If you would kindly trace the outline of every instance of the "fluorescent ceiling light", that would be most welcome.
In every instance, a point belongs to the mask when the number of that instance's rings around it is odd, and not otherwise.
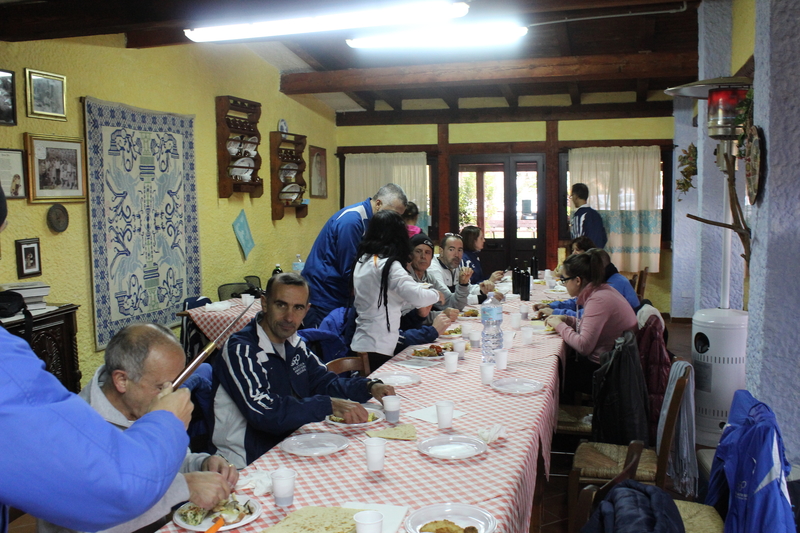
[[[353,48],[454,48],[495,46],[512,44],[528,33],[528,28],[512,22],[491,23],[433,25],[392,33],[346,40],[347,44]]]
[[[200,42],[249,39],[286,35],[371,27],[386,26],[430,24],[464,16],[470,8],[465,2],[453,2],[445,0],[428,0],[401,4],[379,8],[359,11],[263,22],[209,27],[183,31],[191,41]]]

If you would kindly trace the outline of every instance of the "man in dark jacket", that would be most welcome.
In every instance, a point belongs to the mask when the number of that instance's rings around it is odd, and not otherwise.
[[[571,189],[570,199],[576,209],[573,213],[571,219],[571,234],[573,239],[581,236],[585,236],[591,239],[598,248],[604,248],[607,242],[607,235],[601,218],[597,211],[587,205],[589,190],[585,184],[581,183],[574,183]]]

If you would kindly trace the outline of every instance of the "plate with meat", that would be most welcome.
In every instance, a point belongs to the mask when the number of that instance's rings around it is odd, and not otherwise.
[[[427,348],[415,349],[410,357],[419,359],[436,360],[444,360],[444,351],[453,351],[453,344],[449,342],[438,344],[432,344]]]
[[[440,503],[426,506],[411,513],[405,522],[405,532],[410,533],[491,533],[496,530],[497,522],[491,513],[477,506],[460,503]]]
[[[251,522],[258,518],[262,512],[262,506],[257,500],[231,494],[229,498],[221,502],[211,510],[206,510],[192,503],[188,502],[177,509],[173,515],[174,522],[181,527],[193,531],[205,532],[212,526],[218,517],[222,516],[225,523],[218,531],[225,531],[238,528]]]
[[[354,428],[370,426],[377,424],[385,420],[385,415],[381,410],[367,408],[368,416],[368,421],[363,423],[346,423],[343,418],[338,417],[334,415],[329,415],[325,417],[325,422],[331,425],[343,427],[352,427]]]

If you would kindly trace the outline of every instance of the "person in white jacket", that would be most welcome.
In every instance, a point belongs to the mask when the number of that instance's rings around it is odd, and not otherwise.
[[[410,259],[411,247],[406,227],[400,215],[386,209],[374,215],[359,246],[358,257],[353,273],[353,281],[355,296],[354,305],[357,312],[356,329],[351,345],[353,352],[369,352],[370,369],[374,371],[392,357],[399,335],[401,312],[404,302],[416,308],[424,307],[443,301],[443,295],[438,291],[416,282],[405,268]]]

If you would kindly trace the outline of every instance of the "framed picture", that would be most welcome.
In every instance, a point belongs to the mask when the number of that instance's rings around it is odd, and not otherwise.
[[[14,71],[0,70],[0,125],[13,126],[17,124],[15,84],[15,76]]]
[[[37,276],[42,274],[39,240],[38,238],[15,240],[16,250],[18,278],[23,278]]]
[[[84,157],[84,144],[82,138],[73,138],[25,133],[25,145],[28,157],[27,180],[29,199],[31,203],[84,201],[86,197],[86,173]]]
[[[66,121],[66,76],[38,71],[25,68],[26,78],[27,116],[31,117],[54,120]]]
[[[7,199],[24,199],[26,194],[23,150],[4,149],[0,149],[0,183]]]
[[[310,172],[310,196],[313,198],[327,198],[327,172],[326,149],[314,146],[309,146]]]

